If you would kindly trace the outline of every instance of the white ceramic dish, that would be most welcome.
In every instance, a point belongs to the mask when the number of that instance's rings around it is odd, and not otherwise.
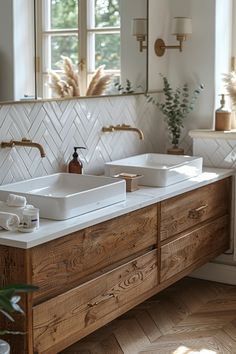
[[[124,172],[144,175],[140,182],[141,185],[157,187],[163,187],[180,182],[198,175],[202,173],[202,167],[203,159],[199,157],[176,155],[161,154],[151,153],[138,155],[115,161],[109,162],[105,164],[105,176],[112,176]]]
[[[25,196],[29,205],[31,204],[40,209],[40,217],[45,218],[59,220],[64,220],[96,210],[126,200],[126,188],[125,181],[107,177],[94,176],[74,174],[64,173],[58,173],[51,175],[45,176],[6,185],[0,186],[0,200],[6,200],[9,193]]]
[[[10,354],[10,347],[8,343],[2,340],[0,340],[0,354]]]

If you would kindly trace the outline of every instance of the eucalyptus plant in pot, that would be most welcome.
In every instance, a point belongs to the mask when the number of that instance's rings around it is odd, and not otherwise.
[[[164,101],[160,102],[156,99],[148,94],[146,96],[148,101],[156,105],[164,116],[165,121],[166,121],[170,137],[172,148],[167,150],[170,153],[177,154],[181,154],[184,152],[183,149],[179,148],[179,143],[181,135],[182,129],[184,126],[184,121],[187,116],[194,108],[195,103],[198,97],[203,89],[204,88],[202,84],[192,91],[191,92],[187,83],[182,86],[175,89],[172,88],[167,78],[161,74],[163,81],[163,87]]]
[[[0,289],[0,312],[4,317],[13,322],[14,322],[13,314],[17,312],[23,314],[25,314],[19,304],[19,302],[21,299],[20,293],[26,293],[31,292],[39,288],[35,287],[37,286],[20,284],[16,284],[14,285],[10,285]],[[0,340],[0,354],[10,354],[10,348],[8,343],[1,339]],[[12,331],[5,328],[0,328],[0,336],[11,334],[25,334],[18,331]]]

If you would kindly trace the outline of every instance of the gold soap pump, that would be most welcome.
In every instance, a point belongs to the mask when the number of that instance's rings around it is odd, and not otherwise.
[[[220,104],[221,104],[220,108],[216,110],[215,115],[215,130],[218,131],[230,131],[231,129],[231,112],[225,109],[225,94],[221,94],[220,96],[221,96]]]

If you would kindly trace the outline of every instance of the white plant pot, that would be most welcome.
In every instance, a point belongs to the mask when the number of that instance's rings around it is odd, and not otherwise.
[[[0,354],[10,354],[10,347],[8,343],[2,340],[0,340]]]

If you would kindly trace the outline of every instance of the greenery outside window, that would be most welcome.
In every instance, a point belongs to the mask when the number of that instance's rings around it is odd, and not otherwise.
[[[37,10],[37,71],[37,79],[38,95],[44,98],[52,97],[52,92],[48,84],[50,81],[49,71],[53,71],[59,73],[61,72],[60,64],[61,56],[69,57],[78,70],[80,77],[80,89],[84,95],[91,79],[94,73],[101,65],[105,65],[104,69],[106,74],[112,74],[115,80],[119,80],[120,74],[120,17],[119,0],[36,0]]]

